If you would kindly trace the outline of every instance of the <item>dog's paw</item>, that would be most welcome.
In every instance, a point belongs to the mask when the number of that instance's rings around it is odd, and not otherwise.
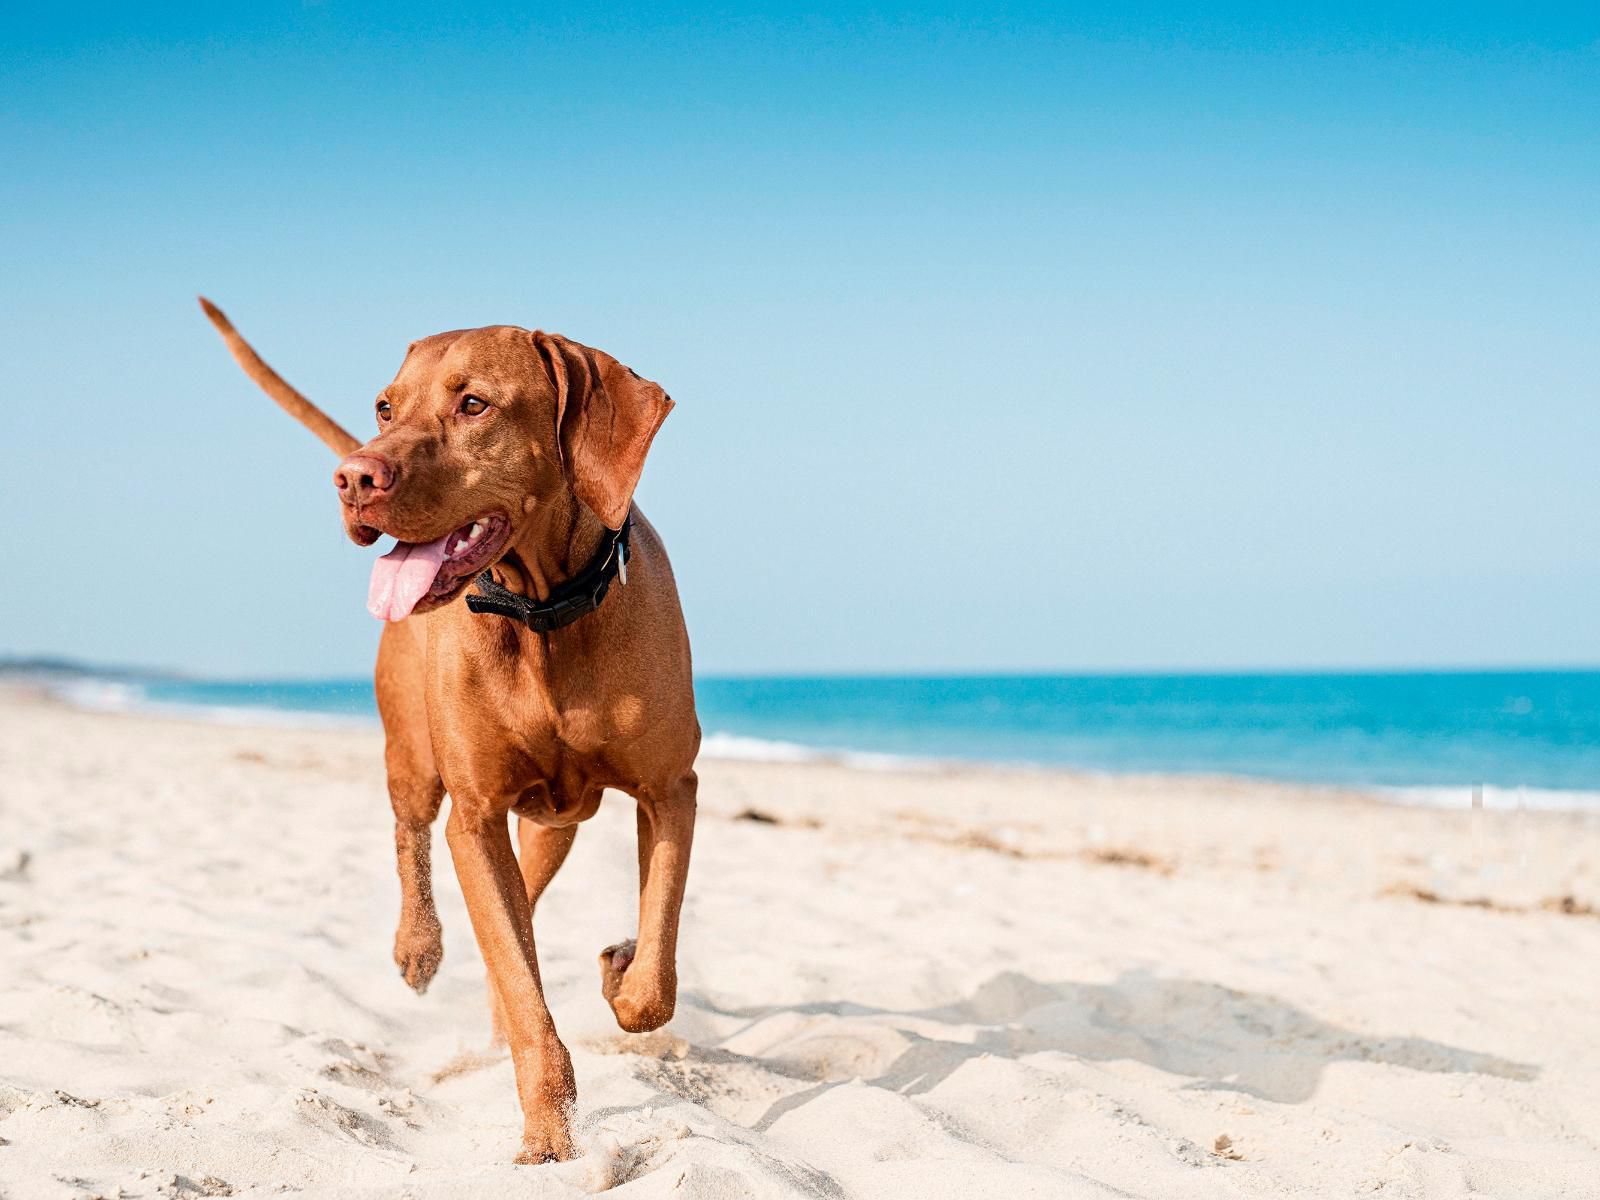
[[[564,1139],[558,1141],[542,1137],[534,1139],[525,1139],[522,1148],[513,1160],[516,1165],[538,1165],[566,1161],[574,1157],[570,1142]]]
[[[565,1161],[576,1156],[571,1133],[571,1121],[576,1105],[576,1087],[569,1053],[552,1031],[533,1063],[517,1065],[519,1093],[523,1108],[524,1124],[521,1148],[514,1161],[519,1164],[535,1164]],[[537,1073],[533,1080],[524,1079],[525,1068]]]
[[[659,1028],[671,1019],[675,1009],[676,983],[675,973],[669,970],[665,976],[658,977],[633,967],[636,953],[636,943],[630,940],[607,948],[599,955],[602,993],[612,1010],[620,1028],[629,1033],[649,1032]]]
[[[430,937],[423,935],[409,935],[403,928],[397,935],[394,948],[394,959],[405,982],[419,994],[424,993],[435,976],[442,961],[443,949],[441,940],[437,933]]]
[[[626,971],[633,961],[636,951],[636,942],[632,939],[612,945],[601,951],[598,957],[600,966],[602,995],[608,1002],[612,1001],[621,989]]]

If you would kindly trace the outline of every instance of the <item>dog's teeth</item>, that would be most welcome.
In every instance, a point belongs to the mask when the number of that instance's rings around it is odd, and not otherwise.
[[[481,523],[474,522],[466,538],[469,542],[477,540],[483,531]]]

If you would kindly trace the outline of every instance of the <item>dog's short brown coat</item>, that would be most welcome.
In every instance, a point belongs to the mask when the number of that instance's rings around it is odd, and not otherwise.
[[[655,1030],[672,1016],[676,997],[675,944],[697,806],[694,764],[700,740],[691,681],[689,645],[671,569],[658,534],[631,503],[647,449],[672,404],[664,392],[603,353],[557,336],[504,326],[440,334],[412,344],[396,378],[380,394],[379,434],[364,446],[271,371],[209,301],[201,304],[249,376],[360,472],[376,461],[384,470],[383,488],[341,487],[347,531],[363,545],[385,532],[409,542],[431,541],[490,512],[505,515],[510,531],[492,570],[511,589],[540,599],[587,564],[605,534],[631,513],[634,522],[627,584],[613,586],[600,609],[553,633],[538,634],[502,617],[472,615],[460,598],[470,576],[382,632],[375,674],[402,890],[394,956],[408,984],[423,991],[439,966],[443,947],[429,877],[430,828],[446,792],[452,797],[446,837],[489,975],[496,1030],[510,1046],[525,1121],[519,1162],[561,1159],[573,1154],[569,1120],[576,1091],[570,1057],[557,1034],[542,992],[532,924],[533,908],[570,850],[579,823],[595,813],[605,787],[637,800],[640,911],[638,940],[600,953],[602,992],[625,1031]],[[507,829],[511,813],[516,815],[521,868]]]

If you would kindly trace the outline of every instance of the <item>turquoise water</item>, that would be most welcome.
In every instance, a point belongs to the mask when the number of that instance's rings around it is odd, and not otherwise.
[[[779,757],[810,750],[1075,767],[1116,772],[1195,772],[1412,789],[1490,787],[1600,792],[1600,671],[1459,673],[792,678],[701,679],[696,686],[701,719],[712,752]],[[127,703],[373,718],[375,712],[368,681],[291,683],[119,682]]]

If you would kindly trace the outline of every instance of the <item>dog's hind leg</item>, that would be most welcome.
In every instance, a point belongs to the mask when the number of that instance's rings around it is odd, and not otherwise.
[[[578,826],[550,827],[518,818],[518,841],[519,865],[530,907],[535,908],[540,897],[566,859],[576,836]]]
[[[411,622],[386,625],[380,640],[375,677],[376,698],[386,737],[385,755],[389,795],[394,814],[397,865],[401,888],[401,909],[394,945],[394,958],[406,983],[420,993],[426,990],[442,960],[442,937],[431,886],[431,826],[438,813],[444,790],[433,760],[423,686],[424,645],[419,630],[409,628]]]

